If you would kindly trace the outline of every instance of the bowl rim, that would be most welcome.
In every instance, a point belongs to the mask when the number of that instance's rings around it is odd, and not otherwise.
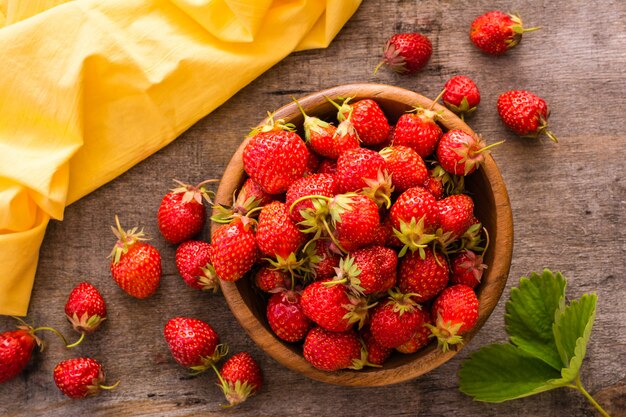
[[[296,354],[276,338],[256,317],[241,296],[236,283],[220,281],[221,289],[231,311],[240,324],[257,345],[279,363],[312,379],[336,385],[351,386],[379,386],[397,383],[416,378],[448,361],[467,345],[489,317],[497,304],[505,287],[511,263],[513,246],[513,220],[508,194],[503,180],[492,156],[488,154],[481,168],[492,190],[495,209],[495,223],[498,231],[495,242],[491,242],[495,250],[493,256],[493,264],[486,271],[490,285],[486,288],[481,288],[481,296],[486,295],[479,305],[479,320],[474,329],[464,336],[465,343],[454,350],[443,352],[431,343],[426,349],[421,351],[422,355],[419,361],[408,361],[392,368],[378,368],[366,371],[343,370],[334,372],[321,371],[309,364],[302,355]],[[297,100],[305,109],[310,104],[319,103],[327,98],[355,97],[355,100],[365,98],[394,100],[411,106],[427,107],[433,104],[431,100],[420,94],[403,88],[382,84],[361,83],[342,85],[312,93]],[[244,177],[242,154],[250,138],[246,138],[234,153],[225,170],[215,198],[215,204],[232,204],[233,192],[241,183]],[[453,113],[438,103],[433,106],[433,110],[441,113],[444,119],[441,123],[448,129],[459,129],[473,135],[478,136],[471,128]],[[294,101],[283,106],[274,113],[274,119],[285,118],[299,112]],[[211,235],[220,224],[211,222]]]

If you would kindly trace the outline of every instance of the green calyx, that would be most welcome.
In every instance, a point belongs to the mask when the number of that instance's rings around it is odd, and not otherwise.
[[[255,136],[256,134],[274,131],[295,131],[296,129],[295,125],[291,123],[285,123],[284,119],[274,120],[274,113],[268,112],[268,117],[263,125],[257,127],[251,130],[247,137]]]
[[[431,170],[430,176],[439,180],[442,184],[446,195],[461,194],[465,192],[464,176],[456,175],[449,173],[438,164]]]
[[[457,334],[463,324],[462,322],[454,324],[450,321],[444,322],[439,313],[435,325],[425,324],[431,331],[430,337],[436,337],[438,341],[438,346],[443,352],[447,352],[451,346],[463,344],[463,337]]]
[[[445,106],[453,112],[458,115],[464,120],[464,117],[469,116],[474,113],[478,106],[470,107],[468,102],[467,97],[464,96],[461,102],[458,106],[444,100]]]
[[[209,262],[203,267],[200,268],[203,273],[203,275],[197,277],[198,281],[202,291],[217,293],[219,289],[219,278],[213,266]]]
[[[213,354],[209,356],[204,357],[200,357],[200,363],[197,365],[188,368],[192,371],[191,375],[195,376],[200,374],[213,367],[228,353],[228,345],[224,344],[217,345]]]
[[[363,178],[363,180],[367,186],[361,190],[361,194],[368,196],[374,201],[375,201],[378,207],[384,206],[388,209],[391,205],[391,195],[394,191],[394,187],[392,184],[392,175],[388,173],[386,169],[378,171],[376,179],[368,178]]]
[[[383,366],[369,362],[369,355],[364,343],[362,339],[361,342],[362,346],[361,351],[361,355],[359,359],[354,358],[352,361],[352,365],[348,369],[361,370],[366,366],[371,367],[380,368]]]
[[[393,305],[393,311],[401,316],[405,313],[414,311],[416,309],[421,309],[420,305],[411,298],[417,296],[420,294],[412,293],[403,293],[398,289],[390,289],[388,292],[389,296],[388,299]]]
[[[373,304],[368,304],[368,298],[361,295],[351,294],[349,292],[348,296],[350,303],[342,306],[344,308],[348,311],[342,318],[348,320],[348,324],[353,324],[358,323],[358,329],[361,329],[367,321],[369,310],[377,304],[377,302],[371,303]]]
[[[362,295],[364,291],[363,287],[360,286],[361,282],[359,278],[361,271],[355,261],[354,257],[348,256],[340,260],[339,267],[335,267],[336,276],[334,280],[324,283],[345,283],[349,285],[349,289],[357,295]]]
[[[202,200],[205,199],[211,206],[213,203],[212,199],[213,199],[215,195],[212,191],[206,189],[205,185],[211,183],[215,183],[220,181],[217,179],[212,179],[206,180],[202,182],[195,186],[190,185],[182,182],[178,180],[174,179],[173,181],[179,185],[178,187],[172,189],[171,192],[179,194],[183,194],[182,202],[187,203],[194,201],[199,204],[202,204]]]
[[[91,316],[85,311],[79,318],[75,311],[72,316],[66,315],[67,318],[72,325],[75,331],[79,333],[92,333],[99,327],[102,322],[106,320],[106,317],[102,317],[96,314]]]
[[[396,236],[404,245],[398,255],[400,257],[404,256],[409,249],[412,253],[418,250],[421,258],[424,259],[426,255],[424,249],[428,247],[428,244],[435,239],[435,235],[426,233],[424,229],[424,223],[425,215],[417,221],[412,217],[409,223],[400,220],[400,231],[394,228],[393,231]]]
[[[540,29],[540,27],[524,28],[523,23],[521,17],[517,14],[508,14],[512,21],[512,24],[509,26],[513,33],[513,36],[505,41],[508,49],[509,49],[517,45],[521,40],[523,33],[536,31]]]
[[[138,228],[136,227],[127,231],[124,230],[121,225],[117,215],[115,215],[116,227],[111,226],[112,231],[118,240],[113,249],[109,257],[113,258],[113,263],[118,264],[122,255],[127,253],[129,248],[138,241],[145,241],[147,238],[142,230],[138,231]]]

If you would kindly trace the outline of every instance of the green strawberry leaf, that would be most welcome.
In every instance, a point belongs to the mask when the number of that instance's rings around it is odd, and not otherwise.
[[[554,337],[558,351],[564,366],[561,372],[564,380],[572,381],[578,376],[581,365],[586,353],[586,347],[589,340],[593,324],[595,319],[597,298],[596,294],[584,294],[580,299],[572,301],[568,306],[564,306],[556,313],[553,327]]]
[[[545,391],[561,387],[568,382],[560,380],[561,374],[544,361],[511,344],[493,344],[484,347],[473,353],[463,364],[459,374],[460,378],[460,390],[476,400],[496,403],[532,395]]]
[[[545,269],[542,274],[532,273],[530,278],[522,277],[518,288],[513,288],[505,309],[505,319],[506,329],[512,343],[527,353],[541,360],[557,370],[561,370],[563,364],[556,345],[553,324],[556,313],[563,304],[566,285],[566,279],[559,273],[554,274],[549,270]]]

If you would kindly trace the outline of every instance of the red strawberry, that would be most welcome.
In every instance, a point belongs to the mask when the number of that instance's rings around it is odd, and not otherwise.
[[[125,232],[121,226],[118,217],[116,216],[117,229],[111,227],[118,240],[111,254],[112,261],[110,267],[113,278],[120,288],[130,295],[137,298],[146,298],[155,293],[160,283],[161,273],[161,256],[157,249],[151,245],[143,242],[146,238],[142,231],[137,233],[137,227]]]
[[[390,125],[384,113],[376,101],[369,99],[363,99],[350,104],[350,97],[340,106],[332,102],[339,110],[337,117],[339,121],[350,119],[358,135],[358,137],[365,146],[373,146],[378,145],[387,140],[390,130]]]
[[[448,350],[450,345],[460,344],[463,340],[462,336],[471,330],[477,324],[479,302],[472,288],[464,285],[454,285],[445,289],[433,303],[431,314],[434,325],[429,325],[433,336],[437,337],[439,345],[444,352]]]
[[[402,353],[408,354],[413,353],[424,347],[429,343],[431,331],[425,324],[432,324],[429,312],[422,310],[418,310],[422,316],[423,322],[424,324],[418,328],[418,329],[409,341],[397,347],[396,350]]]
[[[321,155],[327,157],[332,158],[331,154],[336,154],[333,137],[337,129],[335,126],[316,117],[308,116],[298,101],[294,99],[297,106],[304,117],[303,126],[305,134],[305,140],[312,150]],[[358,147],[358,139],[356,145]]]
[[[393,190],[391,179],[387,172],[385,159],[378,153],[372,150],[364,148],[356,148],[344,152],[339,157],[337,161],[337,172],[336,176],[340,192],[344,193],[360,191],[371,198],[381,207],[383,204],[390,205],[390,196]]]
[[[233,207],[220,204],[213,207],[217,209],[217,213],[212,216],[211,220],[220,223],[230,223],[236,217],[246,216],[253,209],[257,207],[266,205],[273,201],[273,196],[265,192],[260,185],[255,182],[249,177],[244,183],[238,192],[232,206]],[[253,211],[250,216],[256,215]]]
[[[304,200],[294,205],[294,202],[300,198],[311,195],[319,195],[329,197],[333,197],[338,191],[338,185],[334,175],[326,174],[314,174],[297,180],[288,188],[285,204],[289,209],[291,218],[295,224],[304,220],[300,212],[302,210],[309,209],[313,209],[313,203],[311,199]]]
[[[441,229],[444,234],[449,233],[452,239],[456,239],[462,236],[471,225],[474,218],[473,210],[474,204],[472,198],[465,194],[455,194],[438,201],[437,205],[439,213],[439,224]]]
[[[265,254],[272,257],[287,259],[291,255],[295,257],[296,253],[305,240],[305,235],[298,228],[291,218],[289,212],[289,207],[283,202],[275,201],[263,207],[259,216],[256,234],[256,238],[259,249]]]
[[[452,174],[443,169],[439,164],[435,163],[433,168],[429,172],[429,177],[424,183],[424,187],[428,189],[438,201],[446,195],[450,195],[463,193],[465,190],[465,185],[464,176],[460,176]]]
[[[416,253],[411,253],[401,259],[398,275],[398,285],[401,291],[405,293],[414,293],[413,298],[416,302],[423,303],[433,298],[447,286],[449,279],[449,270],[446,258],[438,253],[435,256],[431,250],[427,250],[423,259]]]
[[[361,348],[361,344],[355,331],[351,330],[343,332],[332,332],[320,327],[315,327],[308,333],[304,342],[303,351],[305,359],[315,367],[321,370],[328,371],[335,371],[348,368],[357,369],[361,369],[363,365],[359,362],[362,356]]]
[[[444,93],[442,97],[445,105],[453,112],[461,116],[462,120],[467,115],[471,114],[475,111],[477,106],[480,102],[480,94],[474,82],[469,77],[460,75],[451,78],[446,82]]]
[[[541,98],[525,90],[513,90],[506,92],[499,96],[497,104],[498,112],[505,125],[519,135],[529,137],[536,137],[541,134],[545,134],[556,143],[558,140],[552,132],[548,130],[548,124],[549,110],[545,101]]]
[[[55,366],[53,373],[55,383],[61,392],[68,397],[74,399],[78,399],[97,394],[102,389],[110,390],[116,387],[120,383],[118,382],[112,386],[104,386],[105,376],[101,364],[92,358],[83,357],[71,359],[61,362]]]
[[[212,193],[208,192],[203,185],[213,182],[217,180],[208,180],[201,183],[196,186],[187,185],[179,181],[175,180],[180,186],[174,189],[163,197],[158,210],[158,227],[165,239],[170,243],[177,244],[191,238],[199,233],[204,226],[206,218],[206,212],[203,203],[203,198],[207,200],[209,204],[213,204],[210,197]]]
[[[219,281],[211,262],[211,245],[207,242],[196,240],[190,240],[180,244],[176,250],[175,259],[177,270],[187,285],[193,288],[205,291],[210,291],[217,292],[219,285]]]
[[[386,64],[394,71],[401,74],[410,74],[415,73],[422,69],[430,59],[432,52],[432,45],[429,39],[424,35],[417,33],[403,33],[393,35],[388,41],[384,49],[382,62],[376,67],[375,73],[381,65]]]
[[[332,241],[320,239],[316,240],[307,247],[308,261],[308,267],[316,280],[320,280],[326,278],[330,278],[334,277],[336,273],[335,268],[339,267],[341,257],[332,248]]]
[[[385,347],[379,344],[374,338],[371,333],[369,327],[361,332],[361,337],[363,341],[364,346],[367,353],[367,360],[370,364],[375,365],[383,365],[387,360],[390,356],[393,350]]]
[[[17,330],[0,333],[0,384],[5,382],[15,377],[21,373],[27,365],[31,358],[35,345],[42,342],[35,337],[31,329],[20,329]]]
[[[486,153],[491,148],[503,142],[497,142],[485,147],[485,142],[480,138],[471,135],[461,130],[450,130],[442,136],[437,148],[436,153],[439,163],[443,169],[452,174],[464,176],[472,173],[484,162]]]
[[[284,124],[280,120],[275,122],[271,116],[267,125],[252,131],[251,137],[243,152],[244,169],[249,176],[262,187],[264,191],[270,194],[279,194],[286,191],[293,181],[303,176],[307,166],[308,156],[308,150],[303,140],[295,132],[291,131],[292,127]]]
[[[419,156],[426,158],[433,153],[443,133],[442,128],[435,122],[442,117],[439,112],[435,112],[430,108],[426,109],[417,107],[413,113],[404,113],[398,120],[395,126],[393,140],[393,146],[406,146],[416,151]],[[433,107],[436,101],[434,100]]]
[[[438,177],[431,174],[424,182],[422,186],[430,192],[434,196],[437,201],[443,198],[444,192],[444,188],[443,181]]]
[[[223,225],[216,229],[212,236],[211,253],[211,259],[216,273],[219,278],[223,280],[233,282],[242,278],[246,272],[248,272],[257,259],[258,249],[250,219],[246,217],[234,219],[230,224]]]
[[[65,314],[75,330],[80,333],[84,332],[91,333],[97,329],[106,318],[107,313],[105,301],[98,290],[94,286],[87,282],[82,282],[75,287],[71,292],[65,306]]]
[[[266,311],[266,315],[270,326],[274,332],[279,338],[288,342],[296,342],[304,338],[313,324],[304,313],[301,303],[301,296],[297,291],[287,290],[275,294],[269,299]]]
[[[491,11],[476,18],[471,25],[470,32],[470,39],[476,46],[484,52],[493,55],[500,55],[504,53],[509,49],[516,46],[521,40],[523,33],[538,30],[538,27],[524,29],[521,18],[517,15],[507,14],[497,10]]]
[[[380,217],[376,203],[370,198],[363,195],[351,194],[341,194],[334,197],[328,207],[330,214],[331,214],[335,231],[334,235],[341,247],[346,251],[351,251],[368,245],[372,243],[376,237],[376,232],[380,222]]]
[[[422,187],[414,187],[408,189],[397,198],[390,211],[389,215],[396,235],[400,240],[404,246],[399,255],[403,256],[409,248],[413,252],[418,249],[422,253],[427,244],[435,238],[431,233],[437,229],[438,223],[438,212],[435,197]]]
[[[412,187],[422,185],[426,180],[428,176],[428,172],[423,160],[415,150],[406,146],[398,145],[385,148],[379,152],[386,162],[386,168],[391,177],[392,183],[396,192],[403,192]]]
[[[341,283],[330,280],[320,280],[312,283],[305,287],[302,293],[301,304],[305,315],[320,326],[328,330],[336,332],[342,332],[348,330],[356,322],[364,323],[367,311],[364,301],[357,297],[349,294],[346,286]]]
[[[220,382],[218,383],[231,407],[243,402],[260,390],[263,384],[263,379],[261,370],[259,366],[252,356],[246,352],[240,352],[229,358],[223,365],[218,375]]]
[[[189,368],[196,373],[200,373],[209,368],[217,362],[225,355],[227,348],[219,344],[219,336],[210,325],[199,319],[183,317],[177,317],[169,320],[164,327],[164,336],[170,351],[176,362],[184,367]]]
[[[307,164],[304,174],[303,172],[303,176],[308,176],[316,173],[318,168],[321,161],[321,157],[313,151],[309,150],[308,155]]]
[[[354,285],[365,295],[380,293],[385,293],[395,284],[396,278],[396,270],[398,259],[396,253],[391,249],[380,246],[371,246],[369,247],[360,249],[350,253],[343,263],[344,271],[353,286]]]
[[[322,160],[318,168],[317,173],[322,174],[330,174],[334,175],[337,171],[337,167],[336,160],[327,159],[323,159],[325,160]]]
[[[372,312],[370,323],[370,329],[375,340],[382,346],[388,348],[395,348],[409,341],[413,335],[423,323],[423,317],[418,311],[422,308],[411,299],[412,294],[405,294],[398,292],[390,291],[390,296],[388,300],[377,305]]]
[[[469,250],[466,250],[458,254],[451,260],[451,267],[452,271],[450,281],[454,284],[462,284],[474,288],[480,284],[484,270],[488,267],[483,262],[483,257]]]
[[[291,285],[291,278],[287,272],[267,266],[263,266],[256,272],[254,277],[255,283],[260,290],[266,292],[273,292],[279,289],[289,288]]]

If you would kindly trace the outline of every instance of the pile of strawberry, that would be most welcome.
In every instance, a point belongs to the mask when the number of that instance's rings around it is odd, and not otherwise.
[[[220,207],[213,220],[224,224],[215,230],[210,247],[212,269],[220,279],[233,282],[248,276],[267,297],[267,321],[278,338],[290,343],[302,343],[304,356],[313,366],[326,371],[382,365],[394,350],[404,353],[416,352],[435,337],[444,350],[462,342],[463,336],[475,326],[478,316],[478,301],[475,290],[486,267],[482,259],[486,233],[474,213],[474,200],[464,189],[464,177],[473,173],[484,160],[487,148],[482,140],[461,130],[443,131],[438,122],[442,116],[430,107],[403,114],[392,127],[380,104],[371,99],[347,100],[335,104],[338,110],[336,123],[305,114],[300,137],[295,126],[270,118],[266,124],[254,130],[243,152],[244,168],[249,177],[236,195],[233,207]]]

